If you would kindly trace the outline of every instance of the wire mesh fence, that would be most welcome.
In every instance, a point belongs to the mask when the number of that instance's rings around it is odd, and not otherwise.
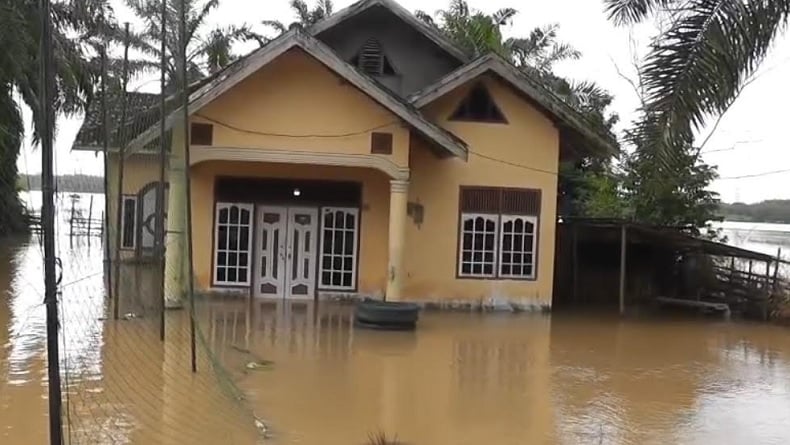
[[[227,338],[208,335],[214,321],[209,300],[194,292],[191,253],[188,151],[184,150],[188,135],[182,110],[180,124],[173,111],[184,106],[189,87],[186,56],[186,16],[190,1],[175,0],[166,2],[147,2],[161,12],[159,37],[129,27],[97,43],[94,53],[99,69],[92,86],[93,94],[74,145],[75,150],[92,151],[105,158],[100,193],[79,193],[96,187],[91,178],[71,178],[68,184],[55,183],[55,251],[57,275],[63,436],[67,444],[143,443],[248,444],[263,440],[264,425],[256,419],[236,384],[246,359],[243,354],[221,359],[216,351],[227,347]],[[42,227],[48,223],[42,213],[42,192],[28,180],[21,182],[21,197],[30,218],[32,236],[9,254],[15,307],[13,312],[23,318],[13,334],[39,343],[44,335],[42,266],[44,262]],[[144,45],[161,48],[160,59],[148,59],[139,49]],[[135,139],[147,130],[158,135],[152,143],[134,146]],[[175,123],[165,129],[166,116],[174,115]],[[20,346],[17,355],[31,352]]]

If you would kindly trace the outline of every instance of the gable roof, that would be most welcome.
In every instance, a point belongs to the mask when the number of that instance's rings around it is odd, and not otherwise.
[[[617,154],[619,150],[614,142],[608,137],[595,130],[586,118],[545,87],[541,82],[534,79],[498,55],[491,53],[475,60],[446,75],[424,89],[413,94],[409,99],[417,108],[421,108],[468,82],[486,73],[494,73],[533,102],[563,130],[568,130],[592,144],[594,151],[610,154]]]
[[[320,41],[298,29],[292,29],[239,61],[229,66],[200,88],[190,94],[189,103],[190,114],[195,112],[219,96],[287,51],[297,47],[320,62],[329,69],[401,119],[444,150],[446,155],[467,159],[467,146],[463,141],[448,131],[428,120],[406,101],[400,98],[372,78],[363,74],[341,59],[329,48]],[[159,129],[156,125],[149,128],[138,136],[128,145],[132,152],[146,145],[158,135]],[[167,117],[166,124],[169,129],[179,116],[180,107]]]
[[[464,64],[469,61],[470,57],[447,37],[438,30],[428,25],[421,20],[394,0],[361,0],[327,17],[313,25],[307,30],[313,35],[317,35],[347,20],[375,7],[381,7],[386,9],[425,36],[443,50]]]

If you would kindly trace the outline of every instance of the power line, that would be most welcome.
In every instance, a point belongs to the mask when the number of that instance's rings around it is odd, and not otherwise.
[[[352,132],[335,134],[299,134],[279,133],[265,132],[238,127],[223,121],[203,115],[199,113],[195,113],[196,116],[221,126],[238,132],[263,136],[293,138],[343,138],[361,135],[397,124],[400,121],[390,121],[374,127]]]
[[[790,169],[783,169],[779,170],[769,171],[766,172],[751,174],[737,176],[723,177],[718,178],[718,180],[734,180],[751,178],[760,177],[777,174],[790,173]]]

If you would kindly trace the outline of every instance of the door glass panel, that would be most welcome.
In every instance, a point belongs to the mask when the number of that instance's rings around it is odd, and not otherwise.
[[[327,207],[322,210],[323,214],[321,220],[322,224],[321,255],[321,264],[320,284],[323,288],[332,289],[353,289],[355,285],[357,258],[358,220],[359,212],[358,208],[345,208]]]
[[[249,215],[253,206],[249,204],[216,203],[216,241],[214,254],[215,264],[215,280],[222,284],[234,284],[238,285],[249,284],[249,257],[251,245],[250,241],[252,226]]]

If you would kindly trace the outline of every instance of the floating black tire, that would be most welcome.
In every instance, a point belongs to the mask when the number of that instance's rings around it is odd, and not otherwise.
[[[386,302],[367,300],[358,304],[355,309],[355,322],[362,327],[371,328],[375,325],[382,329],[387,329],[394,330],[402,327],[405,329],[414,329],[419,316],[419,306],[413,303],[393,302]]]
[[[396,331],[410,331],[416,329],[416,323],[408,324],[382,324],[370,323],[358,320],[355,320],[354,325],[355,327],[363,329],[379,330]]]

